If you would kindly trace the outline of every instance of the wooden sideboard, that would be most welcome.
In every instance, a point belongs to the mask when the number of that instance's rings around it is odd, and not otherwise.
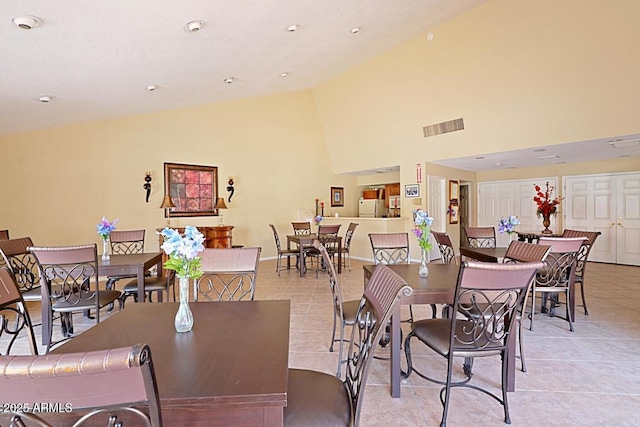
[[[235,226],[224,225],[219,226],[197,226],[198,230],[204,234],[205,238],[204,244],[205,248],[232,248],[232,230]],[[180,233],[184,233],[184,228],[172,227]],[[163,237],[159,233],[159,248],[163,242]],[[163,264],[167,259],[167,255],[163,253]],[[161,232],[163,228],[158,228],[157,231]],[[158,250],[162,252],[162,248]]]

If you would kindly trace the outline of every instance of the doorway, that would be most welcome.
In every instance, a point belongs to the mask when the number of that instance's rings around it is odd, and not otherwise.
[[[470,214],[469,208],[471,204],[469,199],[470,195],[470,187],[469,183],[461,183],[459,187],[459,208],[460,246],[467,246],[467,237],[465,231],[464,233],[465,226],[470,226],[469,222]]]

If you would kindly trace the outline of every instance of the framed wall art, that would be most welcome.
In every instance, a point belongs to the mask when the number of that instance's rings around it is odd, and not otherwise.
[[[331,187],[331,207],[340,207],[344,206],[344,188],[342,187]]]
[[[165,216],[178,217],[211,216],[217,216],[219,212],[214,208],[218,195],[218,171],[216,166],[206,166],[171,163],[164,163],[164,172],[165,194],[169,195],[176,207],[171,209],[169,214],[165,208]]]
[[[419,184],[407,184],[409,185],[405,185],[405,197],[408,198],[415,198],[419,197]]]

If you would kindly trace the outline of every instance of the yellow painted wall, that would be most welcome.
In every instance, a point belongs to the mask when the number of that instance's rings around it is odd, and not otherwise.
[[[311,94],[307,91],[176,111],[172,111],[22,134],[0,138],[4,166],[0,170],[0,181],[5,184],[4,206],[0,211],[0,228],[9,228],[12,237],[30,235],[36,244],[57,245],[99,242],[96,226],[103,214],[119,220],[118,228],[123,230],[143,228],[147,230],[146,244],[150,251],[158,246],[153,230],[166,224],[160,204],[163,196],[163,162],[218,166],[220,192],[226,197],[227,177],[234,176],[236,192],[224,215],[225,224],[234,225],[234,243],[263,248],[263,256],[274,256],[275,246],[268,224],[274,222],[281,235],[289,233],[298,208],[313,209],[316,196],[330,201],[330,186],[345,187],[345,196],[356,195],[356,177],[333,174],[331,162],[323,140]],[[172,225],[217,225],[218,217],[172,218]],[[153,179],[150,201],[145,204],[144,177],[145,171],[151,171]],[[357,207],[355,199],[343,208],[330,208],[342,216],[355,216]]]
[[[313,89],[324,135],[336,172],[366,169],[379,166],[383,155],[387,164],[399,164],[402,170],[413,169],[417,162],[592,139],[638,132],[637,112],[640,108],[640,26],[636,24],[640,11],[640,2],[635,0],[616,0],[605,2],[594,0],[491,0],[455,19],[430,30],[436,37],[430,42],[422,35],[363,64]],[[427,138],[423,137],[422,126],[464,117],[465,130]]]

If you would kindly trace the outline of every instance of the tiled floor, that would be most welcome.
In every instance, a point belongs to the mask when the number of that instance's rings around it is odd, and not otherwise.
[[[589,317],[578,306],[574,333],[570,332],[566,320],[536,315],[534,331],[524,330],[527,372],[516,371],[516,392],[509,393],[512,426],[640,426],[640,278],[640,268],[589,263],[586,274]],[[317,280],[311,271],[302,279],[296,270],[283,271],[279,278],[275,273],[275,261],[263,261],[260,265],[256,299],[291,299],[290,366],[320,370],[335,374],[338,355],[328,351],[333,317],[327,275],[322,273]],[[365,394],[361,423],[362,427],[415,426],[439,426],[442,409],[439,399],[440,386],[412,375],[402,387],[402,398],[390,398],[389,387],[388,361],[374,359]],[[473,390],[453,389],[448,422],[449,426],[504,426],[501,406],[489,397]],[[496,357],[476,360],[473,380],[497,391],[499,386],[499,361]],[[344,290],[344,299],[358,299],[362,293],[363,274],[361,262],[352,261],[352,271],[345,270],[339,277]],[[435,375],[446,372],[445,360],[425,349],[416,351],[417,364]],[[416,318],[430,316],[430,308],[419,306]],[[78,329],[88,326],[84,319],[78,317],[74,323]],[[31,308],[32,316],[39,320],[38,305]],[[381,355],[387,351],[381,348],[377,353]]]

